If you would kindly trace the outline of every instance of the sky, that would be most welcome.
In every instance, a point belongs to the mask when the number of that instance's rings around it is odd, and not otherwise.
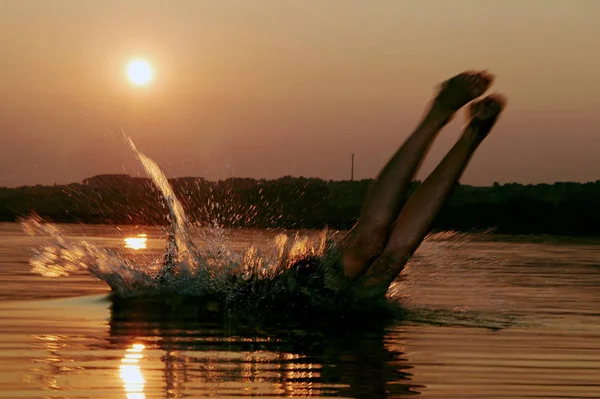
[[[440,82],[467,69],[487,69],[498,77],[492,90],[506,94],[509,104],[493,131],[477,151],[461,182],[476,185],[513,182],[595,181],[600,179],[600,0],[376,0],[284,0],[176,0],[4,0],[0,4],[0,186],[71,183],[103,173],[143,173],[118,132],[126,131],[142,151],[156,160],[170,177],[197,176],[213,180],[231,177],[275,178],[287,175],[341,180],[350,178],[350,154],[355,153],[355,179],[373,178],[414,128]],[[466,121],[463,111],[440,133],[417,178],[424,179],[457,139]],[[150,61],[155,75],[148,87],[134,87],[125,75],[125,64],[135,57]]]

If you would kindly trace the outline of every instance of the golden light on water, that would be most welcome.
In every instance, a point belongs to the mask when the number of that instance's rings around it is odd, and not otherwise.
[[[128,248],[136,250],[142,249],[146,249],[147,247],[147,234],[139,234],[135,237],[128,237],[124,239],[125,243],[125,248]]]
[[[151,65],[146,61],[137,59],[129,62],[127,66],[127,74],[130,81],[135,84],[140,86],[149,84],[152,79],[153,75]]]
[[[132,347],[127,349],[125,355],[121,360],[120,371],[120,377],[123,381],[127,399],[145,399],[144,389],[145,379],[144,379],[138,362],[143,358],[142,352],[145,346],[141,344],[134,344]]]

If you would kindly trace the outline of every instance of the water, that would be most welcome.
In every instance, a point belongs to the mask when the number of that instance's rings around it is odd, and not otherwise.
[[[593,241],[500,240],[484,237],[469,242],[443,237],[425,243],[396,289],[401,293],[398,299],[408,311],[405,317],[387,322],[356,322],[354,326],[324,321],[291,326],[238,323],[217,312],[207,312],[202,319],[171,317],[158,307],[136,305],[116,307],[108,299],[109,287],[81,270],[66,278],[50,279],[31,273],[28,263],[34,247],[53,242],[53,237],[28,237],[17,224],[0,224],[0,398],[151,398],[269,396],[330,396],[354,398],[401,397],[418,393],[427,398],[600,398],[600,247]],[[163,258],[167,234],[156,228],[76,225],[60,227],[68,241],[78,242],[84,240],[99,248],[114,251],[140,265],[152,265]],[[272,245],[277,233],[257,230],[239,230],[228,232],[228,248],[241,252],[249,243],[266,252]],[[146,248],[128,249],[124,238],[147,234]],[[202,239],[195,239],[196,246],[202,251]],[[305,232],[316,237],[321,232]]]
[[[85,271],[106,283],[111,289],[113,299],[145,298],[160,306],[166,306],[165,311],[198,315],[216,303],[222,311],[273,318],[278,321],[285,316],[296,320],[295,310],[308,315],[314,308],[338,316],[340,310],[358,310],[362,312],[379,304],[366,300],[343,278],[339,251],[332,236],[325,229],[315,239],[308,236],[279,234],[264,252],[251,243],[241,252],[232,250],[222,229],[217,225],[196,234],[204,247],[201,251],[192,240],[190,230],[193,226],[188,223],[184,209],[157,163],[136,148],[132,140],[123,132],[124,138],[160,193],[169,211],[170,228],[164,257],[151,263],[140,263],[113,250],[100,247],[86,240],[69,240],[57,226],[45,222],[35,215],[23,222],[24,230],[30,235],[50,236],[53,242],[38,247],[30,261],[32,272],[51,278],[68,276],[80,271]],[[147,241],[147,233],[125,239],[128,245],[142,237]]]
[[[0,308],[0,384],[3,398],[113,398],[274,396],[397,397],[421,393],[433,397],[596,397],[600,396],[599,294],[598,251],[595,245],[499,242],[488,236],[469,236],[447,233],[427,238],[405,272],[392,286],[384,303],[368,299],[342,279],[336,237],[326,231],[280,234],[264,231],[227,231],[219,226],[192,231],[183,209],[159,166],[124,137],[160,192],[169,211],[169,232],[147,227],[85,226],[54,226],[34,217],[23,223],[25,235],[13,224],[0,226],[1,297],[4,301]]]

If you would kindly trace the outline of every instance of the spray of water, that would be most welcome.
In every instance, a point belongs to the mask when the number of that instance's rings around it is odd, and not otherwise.
[[[170,224],[168,243],[164,258],[149,265],[140,266],[116,251],[97,247],[86,241],[75,241],[65,238],[59,228],[34,216],[23,222],[24,230],[31,235],[52,236],[52,242],[37,248],[30,260],[32,271],[50,278],[61,277],[84,271],[109,285],[116,298],[149,297],[170,298],[174,295],[181,297],[210,298],[230,307],[237,307],[248,313],[268,313],[275,309],[288,313],[292,308],[315,309],[343,313],[355,310],[374,309],[382,304],[364,303],[355,289],[347,284],[340,269],[340,253],[331,235],[325,230],[317,237],[277,235],[270,250],[262,252],[252,245],[240,252],[231,251],[225,230],[216,224],[203,239],[204,244],[202,252],[193,244],[184,208],[176,196],[166,177],[156,162],[138,150],[132,140],[123,133],[126,141],[161,194],[168,208]],[[446,268],[461,264],[452,251],[443,252],[447,246],[464,244],[464,236],[454,233],[429,236],[414,260],[409,263],[408,271],[416,264],[436,262]],[[393,284],[388,293],[388,298],[396,299],[410,296],[416,289],[403,279]]]
[[[280,302],[286,296],[304,296],[315,302],[323,302],[334,298],[331,293],[339,291],[340,283],[337,260],[339,255],[326,230],[316,238],[282,235],[276,236],[270,251],[262,252],[251,246],[240,252],[231,251],[226,242],[226,234],[222,228],[215,226],[205,238],[202,252],[192,242],[184,209],[157,163],[138,150],[130,138],[124,135],[126,141],[161,194],[169,209],[170,226],[168,243],[164,259],[149,266],[141,267],[117,252],[95,246],[85,241],[72,241],[63,236],[59,228],[43,221],[38,217],[33,217],[23,222],[24,230],[30,234],[52,236],[53,242],[37,249],[30,261],[33,272],[49,277],[67,276],[76,272],[85,271],[108,284],[116,296],[122,297],[178,295],[185,296],[210,297],[229,304],[238,302],[243,298],[245,305],[251,303]]]
[[[169,243],[163,268],[161,271],[162,278],[173,274],[174,272],[178,273],[180,278],[189,278],[198,267],[198,253],[189,235],[187,227],[187,219],[183,206],[176,196],[166,177],[156,162],[137,149],[134,143],[129,136],[122,132],[126,142],[142,165],[156,187],[162,195],[166,203],[169,210],[170,220],[170,226]],[[177,266],[176,270],[173,266]]]

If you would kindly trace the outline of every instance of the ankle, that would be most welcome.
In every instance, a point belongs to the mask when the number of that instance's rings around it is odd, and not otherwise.
[[[456,112],[443,106],[438,102],[434,101],[431,106],[425,118],[425,122],[430,124],[434,124],[443,126],[450,122]]]

